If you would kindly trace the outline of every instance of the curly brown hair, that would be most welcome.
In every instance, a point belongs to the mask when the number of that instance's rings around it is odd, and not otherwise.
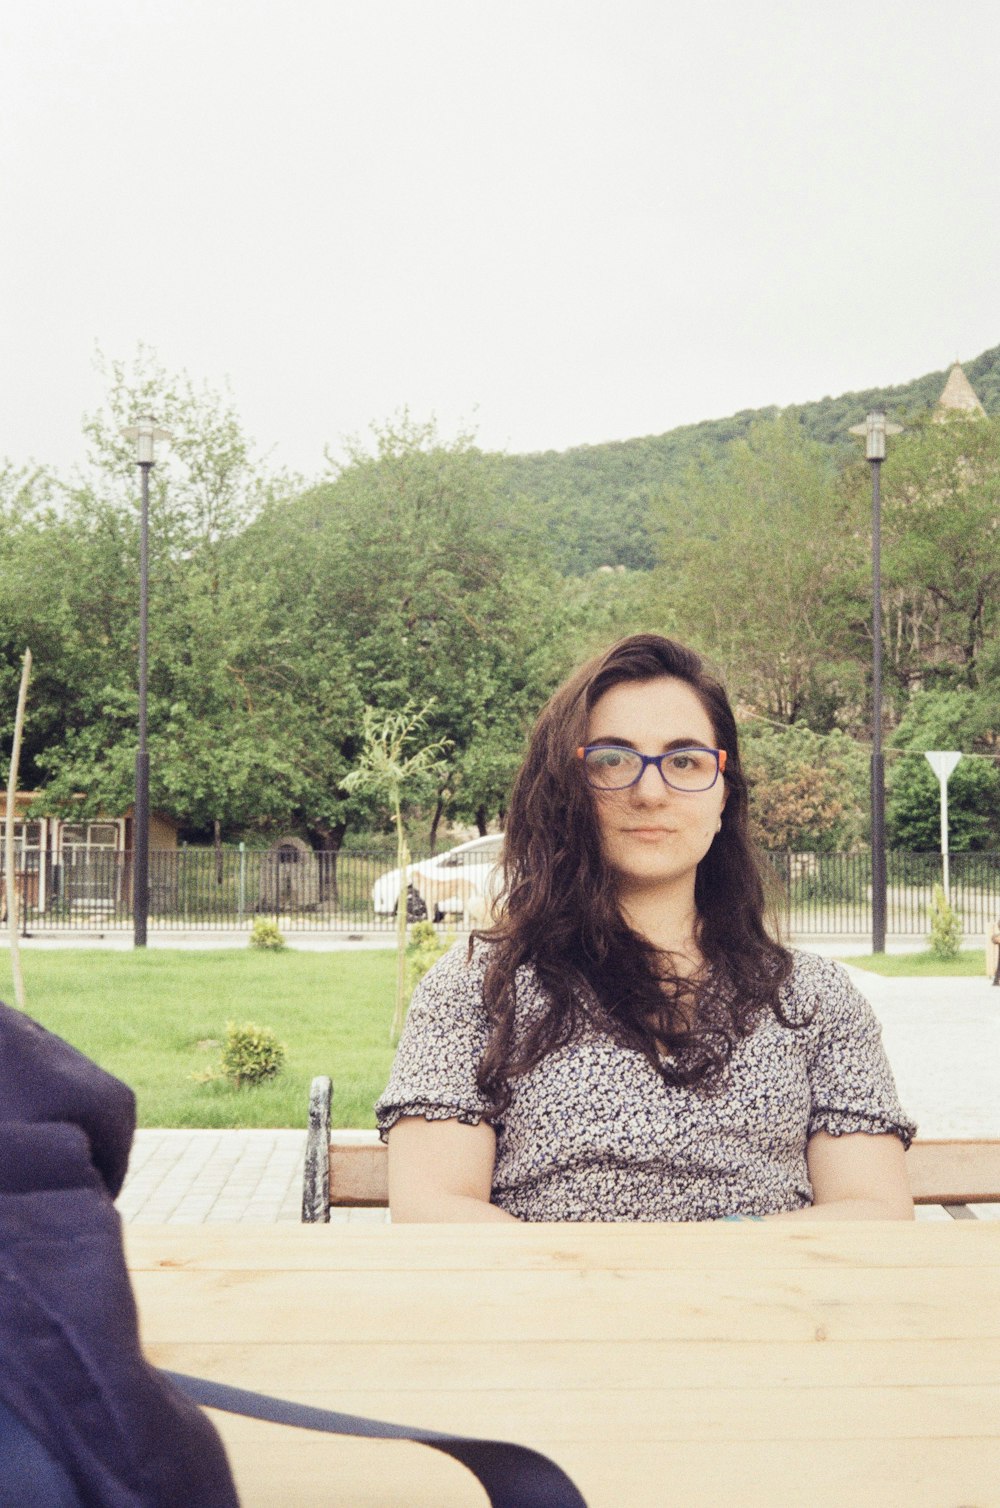
[[[747,786],[741,765],[735,719],[722,683],[707,673],[695,651],[656,634],[627,637],[584,665],[551,697],[538,718],[510,799],[504,850],[504,904],[495,926],[472,937],[490,944],[483,988],[492,1031],[478,1071],[478,1086],[501,1114],[510,1099],[510,1080],[529,1072],[544,1056],[570,1043],[585,1015],[624,1044],[641,1052],[667,1083],[713,1088],[738,1039],[746,1036],[768,1008],[787,1026],[778,993],[791,971],[791,956],[768,931],[763,876],[749,832]],[[725,780],[728,794],[720,830],[696,872],[697,941],[706,966],[693,978],[679,973],[674,960],[628,926],[620,908],[616,878],[603,856],[594,799],[574,751],[586,742],[587,719],[598,698],[618,683],[648,681],[665,676],[682,680],[693,689],[710,719],[718,748],[726,750]],[[524,965],[532,965],[550,1005],[539,1017],[515,1029],[515,975]]]

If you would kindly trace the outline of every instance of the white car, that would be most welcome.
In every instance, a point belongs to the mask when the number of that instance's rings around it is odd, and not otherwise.
[[[409,920],[420,920],[429,916],[438,921],[448,915],[464,915],[477,901],[494,899],[504,835],[496,834],[473,839],[432,858],[412,864],[407,869],[408,887],[407,915]],[[400,890],[400,871],[395,869],[380,876],[373,887],[372,898],[376,914],[391,915],[396,913]]]

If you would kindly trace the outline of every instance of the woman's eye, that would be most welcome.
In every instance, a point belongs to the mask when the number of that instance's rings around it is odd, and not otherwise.
[[[684,753],[672,756],[670,763],[670,767],[675,770],[687,770],[693,767],[696,761],[692,755]]]

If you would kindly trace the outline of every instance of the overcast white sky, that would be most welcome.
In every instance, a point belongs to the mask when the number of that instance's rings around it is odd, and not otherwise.
[[[127,361],[145,341],[169,369],[230,388],[249,434],[278,462],[311,476],[324,470],[323,448],[406,405],[421,419],[435,411],[446,431],[471,418],[485,446],[540,450],[650,433],[768,403],[782,404],[910,378],[1000,342],[1000,86],[1000,10],[994,0],[837,0],[230,0],[5,0],[0,11],[0,455],[67,467],[81,451],[80,416],[101,400],[93,350]]]

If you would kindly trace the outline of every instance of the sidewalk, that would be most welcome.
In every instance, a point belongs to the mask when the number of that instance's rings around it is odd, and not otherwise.
[[[850,976],[872,1004],[882,1024],[884,1040],[904,1106],[916,1120],[922,1138],[1000,1137],[1000,991],[984,979],[888,979],[851,967]],[[300,1215],[305,1130],[156,1130],[138,1131],[127,1180],[117,1205],[124,1221],[137,1223],[298,1222]],[[332,1210],[332,1221],[382,1223],[388,1218],[383,1210]],[[1000,1219],[1000,1207],[981,1206],[979,1213]],[[930,1210],[920,1218],[936,1218]]]
[[[124,1221],[137,1224],[268,1223],[301,1221],[301,1209],[305,1131],[293,1130],[167,1130],[141,1129],[136,1133],[127,1179],[116,1205]],[[388,1218],[383,1210],[331,1210],[331,1220],[383,1222]]]
[[[62,930],[37,927],[18,939],[22,950],[41,949],[96,949],[131,952],[134,947],[132,928]],[[284,934],[289,949],[312,952],[390,950],[396,948],[396,934],[394,929],[357,933],[327,930],[287,930]],[[148,948],[189,950],[244,949],[248,946],[248,930],[158,929],[153,925],[148,932]],[[792,935],[784,940],[790,945],[832,957],[859,956],[871,950],[870,934],[855,933],[825,934]],[[886,951],[892,955],[926,951],[927,941],[925,936],[896,934],[886,938]],[[0,948],[9,947],[9,935],[0,927]],[[982,942],[967,939],[968,947],[981,948]]]
[[[34,949],[133,951],[134,941],[131,929],[118,928],[106,931],[86,929],[71,931],[37,929],[18,939],[22,952]],[[319,952],[345,950],[356,951],[396,949],[396,932],[384,931],[363,934],[318,931],[314,932],[287,932],[284,937],[291,950]],[[159,931],[154,928],[149,931],[147,945],[149,949],[174,949],[200,951],[248,948],[248,931],[172,930]],[[0,929],[0,948],[9,947],[9,935]]]
[[[883,1040],[904,1106],[918,1123],[918,1133],[922,1138],[1000,1137],[1000,990],[983,978],[886,978],[850,967],[850,976],[872,1005],[883,1027]]]

